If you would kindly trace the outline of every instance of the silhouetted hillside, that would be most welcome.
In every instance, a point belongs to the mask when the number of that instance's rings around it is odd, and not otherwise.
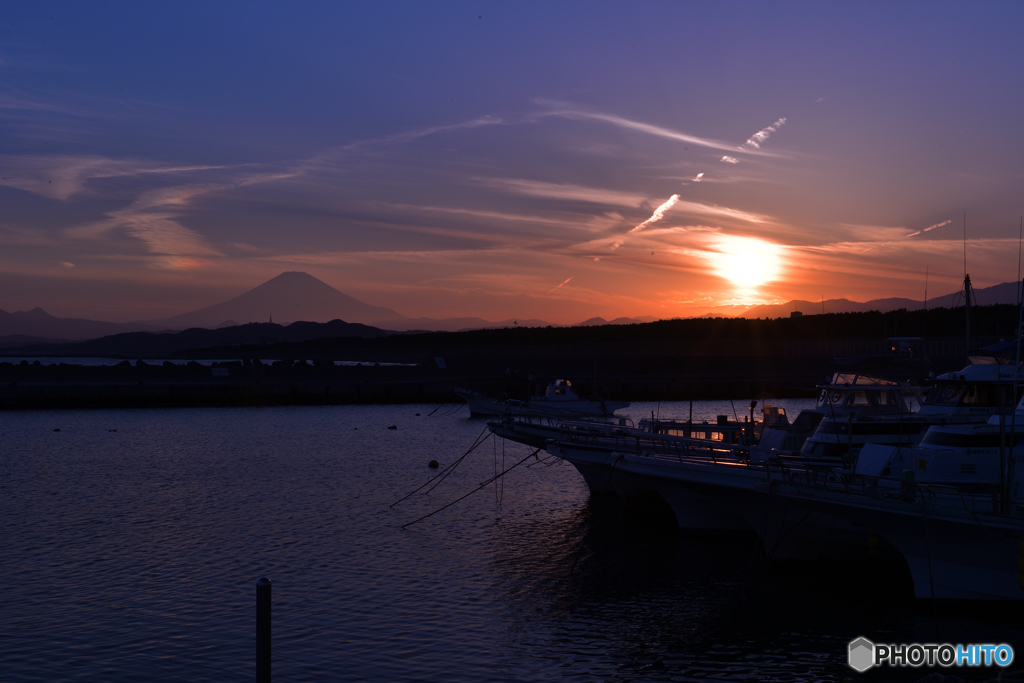
[[[126,356],[151,358],[172,355],[192,349],[202,349],[210,347],[252,346],[303,342],[311,339],[345,337],[373,338],[391,334],[386,331],[360,324],[335,320],[328,323],[297,322],[287,326],[271,323],[254,323],[212,330],[195,328],[175,333],[132,332],[114,335],[78,343],[33,345],[23,347],[15,351],[41,353],[74,357],[121,357]],[[4,352],[15,353],[10,347]]]
[[[298,321],[325,322],[337,319],[370,323],[380,320],[403,319],[402,315],[390,309],[364,303],[339,291],[307,273],[299,272],[285,272],[231,300],[195,311],[160,320],[150,321],[150,325],[158,325],[163,329],[179,329],[197,327],[211,328],[221,326],[226,320],[240,323],[269,321],[274,317],[281,325]]]

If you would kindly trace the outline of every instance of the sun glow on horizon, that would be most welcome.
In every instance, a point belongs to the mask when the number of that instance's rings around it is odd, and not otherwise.
[[[714,272],[721,277],[730,281],[739,289],[751,289],[778,278],[782,269],[782,249],[776,244],[756,238],[732,236],[722,236],[716,245],[717,249],[710,254]]]

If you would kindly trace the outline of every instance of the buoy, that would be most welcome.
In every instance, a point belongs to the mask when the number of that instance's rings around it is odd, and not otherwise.
[[[415,416],[419,416],[421,415],[420,413],[416,413]]]
[[[436,469],[439,468],[439,462],[436,460],[431,460],[428,465],[428,467],[432,469]]]
[[[397,425],[392,425],[386,428],[390,430],[395,430],[397,429]]]

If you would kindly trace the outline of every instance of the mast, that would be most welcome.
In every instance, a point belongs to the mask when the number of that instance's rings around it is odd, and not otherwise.
[[[971,347],[971,318],[970,311],[972,294],[970,277],[966,270],[966,213],[964,213],[963,224],[964,234],[963,247],[964,269],[965,277],[964,281],[965,303],[966,325],[966,340],[965,355],[970,353]]]
[[[928,282],[929,266],[926,265],[926,267],[924,297],[924,312],[922,318],[922,330],[921,334],[922,338],[922,354],[923,352],[924,340],[926,328],[927,307],[928,299],[927,293],[928,289]]]
[[[1022,216],[1019,230],[1018,253],[1018,276],[1017,281],[1018,303],[1018,327],[1017,331],[1013,389],[1013,403],[1010,426],[1010,455],[1004,471],[1001,472],[1002,482],[1002,498],[1005,502],[1007,512],[1015,466],[1014,458],[1016,439],[1016,421],[1019,381],[1021,370],[1021,331],[1024,326],[1024,282],[1021,278],[1021,245],[1024,240],[1024,216]]]
[[[966,340],[965,355],[970,353],[971,347],[971,307],[972,287],[969,274],[965,274],[964,284],[965,296],[966,326]]]

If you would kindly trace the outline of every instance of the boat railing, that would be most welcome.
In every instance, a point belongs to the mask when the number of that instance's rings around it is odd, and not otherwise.
[[[801,490],[845,494],[855,498],[892,503],[917,504],[925,512],[930,509],[934,513],[948,512],[1003,517],[997,487],[991,483],[922,482],[910,477],[879,476],[857,474],[838,467],[828,471],[812,468],[796,466],[778,461],[766,460],[763,464],[769,491],[779,485],[786,485],[797,491]],[[1018,506],[1014,504],[1009,507],[1011,516],[1016,515]]]

